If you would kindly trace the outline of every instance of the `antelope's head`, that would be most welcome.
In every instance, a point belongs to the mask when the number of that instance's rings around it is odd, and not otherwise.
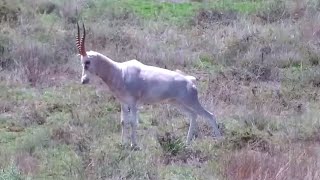
[[[77,32],[76,43],[79,53],[82,66],[82,73],[81,82],[82,84],[86,84],[89,83],[89,76],[90,74],[95,72],[96,65],[95,60],[96,54],[92,51],[88,51],[88,53],[85,49],[85,41],[86,33],[84,23],[83,26],[83,34],[80,40],[80,28],[78,22],[77,23]]]

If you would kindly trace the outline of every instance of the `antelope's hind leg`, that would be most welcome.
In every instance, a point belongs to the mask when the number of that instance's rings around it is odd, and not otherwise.
[[[188,132],[187,137],[186,144],[190,144],[191,141],[194,136],[195,138],[198,134],[198,130],[199,130],[198,124],[196,120],[197,118],[197,114],[193,112],[189,111],[189,113],[187,113],[190,120],[190,123]]]
[[[172,102],[178,109],[182,111],[182,113],[186,115],[190,122],[190,123],[187,136],[186,143],[187,145],[190,144],[191,141],[193,137],[197,137],[199,128],[196,120],[197,118],[197,114],[185,106],[176,102]]]
[[[206,118],[210,124],[213,130],[213,136],[217,137],[217,138],[221,137],[221,133],[218,127],[218,126],[215,115],[206,110],[200,103],[198,98],[197,91],[194,87],[183,99],[180,99],[181,103],[182,104],[193,112],[197,114]]]
[[[195,103],[194,108],[194,109],[197,113],[198,114],[206,118],[210,124],[213,130],[213,136],[217,137],[215,138],[220,138],[222,136],[220,130],[219,130],[215,115],[212,113],[211,113],[202,107],[200,103],[198,102],[199,103]]]

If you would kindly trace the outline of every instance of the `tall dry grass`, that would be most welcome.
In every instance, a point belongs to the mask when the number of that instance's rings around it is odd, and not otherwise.
[[[19,12],[17,16],[1,22],[0,46],[1,78],[10,89],[13,83],[22,86],[32,86],[41,92],[41,88],[52,88],[55,93],[51,96],[44,92],[46,100],[38,99],[42,103],[30,105],[18,99],[10,99],[20,93],[1,96],[0,112],[10,114],[18,111],[16,107],[24,107],[13,127],[20,124],[24,129],[50,125],[46,140],[41,133],[35,135],[30,144],[14,155],[17,167],[26,174],[37,174],[41,157],[46,156],[38,148],[68,147],[79,158],[74,162],[70,160],[70,174],[90,179],[109,178],[138,178],[155,179],[174,174],[181,178],[184,172],[179,173],[179,167],[191,167],[193,175],[204,179],[219,174],[226,179],[319,179],[318,165],[319,131],[318,105],[319,97],[319,23],[319,12],[315,1],[287,1],[260,12],[247,15],[233,11],[211,10],[201,10],[184,26],[161,21],[146,20],[127,10],[92,10],[95,6],[86,1],[62,1],[56,2],[43,0],[41,1],[24,1],[25,8],[20,12],[14,5],[10,5],[12,14]],[[200,132],[190,149],[184,147],[182,139],[186,134],[188,123],[182,115],[170,106],[151,106],[141,110],[141,126],[139,127],[141,143],[145,149],[139,153],[129,152],[118,147],[116,143],[119,139],[120,129],[118,118],[119,107],[116,101],[104,92],[97,94],[91,89],[77,89],[81,71],[75,44],[75,21],[79,18],[76,13],[76,9],[85,22],[87,29],[86,49],[98,51],[117,61],[136,59],[144,63],[170,69],[180,69],[195,76],[199,79],[197,83],[202,104],[217,115],[219,123],[223,126],[226,139],[221,142],[208,141],[211,129],[203,119],[199,118]],[[0,154],[8,154],[0,158],[8,162],[9,151]],[[70,82],[73,87],[64,92]]]

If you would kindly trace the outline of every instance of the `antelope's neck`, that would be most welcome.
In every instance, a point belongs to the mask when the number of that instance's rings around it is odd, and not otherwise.
[[[122,73],[121,68],[118,62],[113,61],[110,59],[102,55],[98,55],[98,63],[96,69],[96,74],[107,84],[111,91],[115,91],[119,90],[119,83],[121,83],[122,79]]]

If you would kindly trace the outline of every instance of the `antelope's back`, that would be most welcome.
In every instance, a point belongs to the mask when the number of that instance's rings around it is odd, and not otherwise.
[[[187,87],[188,83],[190,83],[188,79],[183,75],[176,72],[164,69],[158,67],[145,65],[139,62],[133,60],[127,64],[125,72],[126,72],[125,79],[126,88],[132,93],[132,95],[141,101],[147,103],[152,103],[157,101],[166,100],[174,98],[187,91]]]

